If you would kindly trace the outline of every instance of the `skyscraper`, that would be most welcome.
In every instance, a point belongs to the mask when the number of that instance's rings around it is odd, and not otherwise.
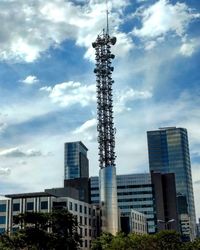
[[[116,177],[115,158],[115,150],[114,152],[115,144],[115,130],[113,120],[113,109],[112,86],[114,82],[112,79],[112,72],[114,69],[111,62],[115,57],[111,52],[111,48],[116,42],[116,38],[109,35],[108,20],[108,10],[107,13],[107,30],[103,30],[102,34],[97,36],[96,40],[91,44],[95,50],[96,68],[95,66],[94,72],[96,75],[97,99],[97,126],[98,134],[99,156],[99,165],[100,169],[99,173],[100,179],[100,203],[102,211],[102,231],[106,231],[115,234],[119,231],[118,223],[118,216],[117,193]]]
[[[81,141],[76,141],[78,142],[69,142],[65,143],[64,154],[64,173],[65,177],[64,179],[66,180],[78,178],[88,178],[89,176],[89,170],[87,154],[88,149],[86,147]]]
[[[86,202],[90,202],[90,191],[89,170],[89,162],[87,157],[87,153],[88,149],[87,148],[81,141],[76,141],[78,142],[71,142],[65,143],[64,162],[64,170],[65,174],[64,179],[64,187],[67,188],[74,188],[78,190],[79,196],[79,200],[82,201]]]
[[[183,128],[167,127],[165,128],[161,128],[158,130],[152,131],[148,131],[147,134],[148,141],[149,163],[150,171],[165,173],[175,173],[176,189],[177,194],[181,194],[186,196],[188,205],[188,210],[191,222],[192,232],[193,237],[195,237],[196,225],[195,212],[194,200],[193,191],[190,158],[187,132],[187,130]]]

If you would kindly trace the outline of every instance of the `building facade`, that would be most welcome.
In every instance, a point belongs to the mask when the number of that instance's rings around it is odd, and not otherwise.
[[[153,193],[150,174],[129,174],[127,175],[117,175],[117,192],[118,206],[120,210],[121,216],[129,218],[131,214],[131,210],[133,209],[145,215],[147,220],[147,225],[148,233],[156,233],[156,224],[155,217],[156,219],[155,211]],[[91,187],[91,200],[92,204],[99,204],[99,177],[90,177]]]
[[[147,220],[145,215],[144,214],[132,209],[131,208],[130,217],[130,232],[142,235],[145,234],[147,234]]]
[[[5,198],[0,200],[0,234],[1,234],[9,230],[10,224],[9,225],[10,211],[10,199]]]
[[[52,195],[50,190],[50,193],[46,192],[31,193],[19,194],[15,194],[7,195],[8,200],[0,200],[0,229],[2,233],[8,230],[12,232],[19,229],[19,225],[13,225],[13,216],[14,216],[20,213],[31,212],[51,212],[55,208],[65,208],[74,215],[77,216],[77,220],[79,225],[78,232],[82,238],[82,242],[81,249],[90,249],[92,239],[96,238],[98,232],[97,231],[98,227],[97,222],[98,211],[96,206],[87,203],[68,197],[57,197]]]
[[[176,187],[176,191],[180,194],[185,195],[187,200],[188,206],[188,213],[190,218],[192,230],[192,238],[194,238],[196,234],[196,224],[195,211],[193,191],[191,171],[191,167],[189,149],[188,141],[187,130],[183,128],[169,127],[164,128],[160,128],[159,130],[151,131],[147,132],[148,143],[149,163],[150,171],[165,173],[175,173]]]
[[[66,180],[78,178],[89,178],[89,165],[87,155],[88,148],[87,150],[86,146],[80,141],[76,141],[78,142],[68,142],[64,144],[64,179]]]
[[[175,177],[174,173],[166,173],[164,174],[156,172],[154,173],[152,170],[151,174],[155,204],[156,216],[157,232],[167,229],[179,231],[179,224],[178,211],[176,195]]]

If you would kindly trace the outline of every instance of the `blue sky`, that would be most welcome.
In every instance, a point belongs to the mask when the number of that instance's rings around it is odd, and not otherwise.
[[[1,194],[31,191],[40,191],[46,188],[62,186],[64,173],[63,152],[64,142],[82,140],[89,149],[88,155],[90,160],[90,175],[98,175],[98,157],[96,137],[96,100],[94,66],[94,51],[91,44],[105,26],[105,1],[97,0],[81,1],[54,0],[48,1],[36,0],[1,0],[0,5],[0,18],[1,22],[0,37],[0,177]],[[137,0],[131,1],[125,0],[107,1],[110,14],[110,32],[117,37],[117,43],[113,48],[113,52],[116,56],[114,63],[115,70],[113,76],[115,82],[113,88],[114,93],[116,137],[117,173],[126,173],[148,172],[148,160],[146,131],[165,126],[187,127],[189,138],[197,217],[200,217],[200,200],[197,194],[200,190],[200,114],[199,110],[200,102],[200,73],[199,69],[200,57],[200,1],[192,0]]]

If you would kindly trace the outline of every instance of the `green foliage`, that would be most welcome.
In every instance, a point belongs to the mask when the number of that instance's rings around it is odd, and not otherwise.
[[[81,239],[77,232],[78,225],[76,217],[71,214],[67,210],[63,209],[64,210],[56,210],[50,213],[34,213],[34,212],[22,214],[17,215],[13,220],[15,224],[19,225],[22,228],[16,232],[10,235],[6,234],[0,235],[0,249],[5,250],[16,250],[20,249],[35,250],[56,250],[67,249],[74,250],[79,249],[79,245],[81,241]]]
[[[131,249],[138,250],[153,250],[157,249],[157,244],[156,237],[153,235],[144,234],[146,235],[140,235],[133,233],[131,234],[128,235],[128,236],[131,240]]]
[[[190,242],[186,243],[181,241],[180,233],[179,235],[176,231],[166,230],[153,235],[144,234],[146,235],[140,235],[133,233],[126,235],[123,233],[119,233],[115,236],[108,233],[104,233],[99,237],[92,242],[92,250],[200,250],[200,239],[196,239],[194,242]]]
[[[103,234],[92,242],[92,246],[91,249],[94,250],[106,250],[110,249],[110,245],[112,240],[114,237],[112,234],[108,233],[101,233]]]
[[[160,249],[171,250],[178,250],[182,248],[181,235],[175,231],[171,230],[164,230],[156,234],[156,236],[159,250]]]

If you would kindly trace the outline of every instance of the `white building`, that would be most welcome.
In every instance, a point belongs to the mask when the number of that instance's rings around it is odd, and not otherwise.
[[[10,199],[2,197],[1,196],[0,203],[0,234],[5,232],[9,230],[9,222],[10,214],[9,216],[10,210],[9,211],[10,203]]]
[[[192,239],[192,227],[189,215],[187,214],[180,214],[179,218],[180,226],[181,234],[183,238],[183,240],[188,241]]]
[[[139,234],[143,235],[141,234],[147,234],[147,220],[145,215],[144,214],[132,209],[130,213],[130,232]]]
[[[0,200],[0,232],[2,233],[6,231],[15,231],[19,229],[19,225],[13,225],[13,216],[14,216],[20,213],[31,212],[51,212],[53,208],[67,208],[69,212],[76,216],[79,224],[78,232],[82,237],[82,249],[90,249],[92,239],[96,237],[97,233],[97,210],[96,206],[68,197],[57,197],[49,193],[45,192],[40,192],[36,193],[14,194],[5,196],[9,199],[4,200]]]

